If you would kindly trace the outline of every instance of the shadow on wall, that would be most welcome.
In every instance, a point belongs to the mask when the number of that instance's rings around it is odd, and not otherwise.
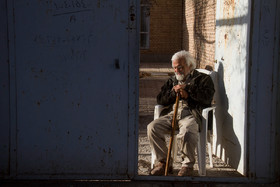
[[[182,39],[183,37],[182,43],[183,41],[182,45],[182,49],[187,50],[185,51],[189,51],[189,41],[190,43],[189,38],[189,32],[187,27],[187,23],[186,16],[183,16],[183,29],[182,34],[183,32],[183,36]],[[183,10],[185,11],[185,6]],[[186,14],[184,11],[184,15]]]
[[[217,74],[218,72],[218,82],[216,90],[215,99],[217,105],[215,114],[216,124],[216,139],[214,143],[214,154],[220,158],[225,161],[225,163],[236,169],[237,169],[240,161],[241,155],[241,146],[237,137],[234,131],[233,124],[233,120],[232,116],[228,112],[229,104],[227,94],[225,89],[224,80],[224,69],[221,61],[218,65]]]
[[[194,18],[193,35],[194,39],[195,57],[199,68],[201,66],[201,62],[203,62],[203,58],[207,55],[206,52],[209,49],[206,49],[206,44],[213,44],[215,43],[215,39],[211,40],[209,40],[205,31],[206,29],[207,31],[207,27],[209,20],[209,18],[207,18],[207,12],[209,8],[207,7],[210,7],[212,2],[208,0],[201,0],[202,3],[195,3],[195,1],[193,2],[194,10]]]

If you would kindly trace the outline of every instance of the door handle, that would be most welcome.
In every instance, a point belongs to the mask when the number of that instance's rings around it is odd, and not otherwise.
[[[116,69],[120,69],[119,59],[115,59],[115,67]]]

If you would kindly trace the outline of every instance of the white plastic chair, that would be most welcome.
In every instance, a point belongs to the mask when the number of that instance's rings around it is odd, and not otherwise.
[[[203,109],[202,114],[202,125],[200,133],[199,131],[199,136],[197,148],[198,162],[198,172],[200,176],[206,176],[206,143],[207,141],[208,148],[209,160],[210,164],[210,168],[213,168],[212,147],[210,139],[210,137],[208,137],[208,133],[210,136],[210,133],[208,129],[208,119],[209,115],[208,115],[210,111],[213,111],[213,115],[214,117],[215,108],[217,107],[214,106]],[[172,147],[172,152],[171,157],[173,158],[173,162],[176,160],[175,157],[177,154],[178,149],[177,142],[177,137],[178,131],[176,131],[174,137],[174,139]],[[210,75],[215,85],[216,83],[216,72],[203,69],[195,69],[201,72]],[[165,108],[161,105],[156,105],[154,111],[154,120],[158,118],[159,118],[161,111]],[[156,157],[153,149],[151,152],[151,168],[153,168]]]

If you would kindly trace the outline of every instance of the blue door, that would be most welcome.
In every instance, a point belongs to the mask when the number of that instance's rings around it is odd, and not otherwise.
[[[89,0],[23,1],[15,0],[8,3],[8,10],[10,50],[10,105],[11,109],[10,134],[10,154],[10,177],[26,178],[129,178],[133,176],[136,157],[136,137],[135,133],[137,113],[137,73],[138,55],[136,23],[135,11],[137,6],[133,0],[115,0],[93,1]]]

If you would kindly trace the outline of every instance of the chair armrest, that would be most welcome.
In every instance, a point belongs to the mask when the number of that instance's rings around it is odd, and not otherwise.
[[[202,111],[202,115],[204,119],[208,119],[208,113],[216,108],[216,106],[212,106],[210,107],[204,108]]]
[[[155,105],[154,114],[154,120],[159,118],[160,114],[161,113],[163,109],[167,108],[162,105]]]

